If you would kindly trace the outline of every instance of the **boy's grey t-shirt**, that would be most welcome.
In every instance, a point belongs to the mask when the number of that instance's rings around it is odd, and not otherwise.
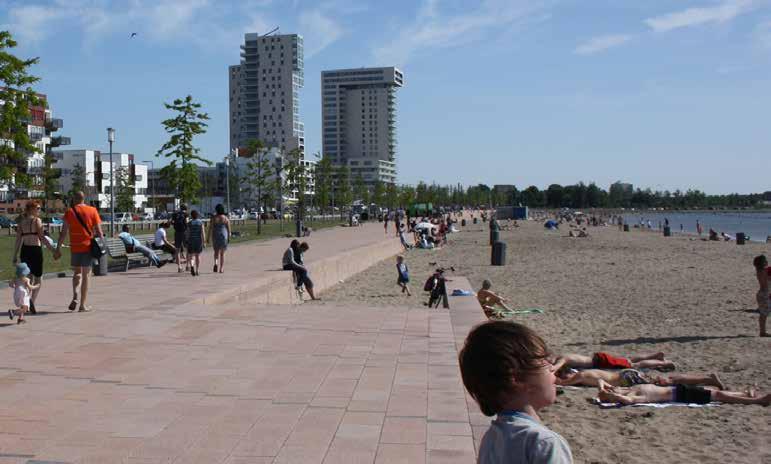
[[[478,464],[495,464],[510,463],[533,464],[573,464],[572,454],[569,445],[563,437],[549,429],[528,415],[522,413],[518,413],[513,415],[503,414],[497,416],[482,439],[479,451]]]

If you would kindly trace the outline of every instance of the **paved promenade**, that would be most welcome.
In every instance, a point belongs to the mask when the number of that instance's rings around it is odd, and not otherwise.
[[[0,463],[230,463],[473,463],[474,448],[467,404],[457,366],[455,339],[450,314],[445,310],[352,307],[323,305],[271,305],[210,299],[276,271],[288,239],[230,247],[225,275],[208,275],[212,261],[207,253],[201,277],[179,274],[172,264],[160,270],[144,268],[94,279],[93,312],[84,314],[66,312],[70,292],[69,279],[46,280],[38,308],[41,313],[24,326],[0,325]],[[357,229],[338,228],[314,233],[306,262],[313,263],[362,246],[383,246],[383,227],[373,224]]]

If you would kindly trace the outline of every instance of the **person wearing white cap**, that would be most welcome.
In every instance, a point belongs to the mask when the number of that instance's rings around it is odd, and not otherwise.
[[[18,309],[18,319],[17,324],[22,324],[26,322],[23,315],[30,309],[30,296],[33,291],[39,288],[39,284],[32,284],[29,278],[30,270],[29,266],[25,263],[20,263],[16,265],[16,278],[10,282],[9,286],[14,289],[14,303]],[[14,313],[12,309],[7,311],[10,319],[14,320]]]

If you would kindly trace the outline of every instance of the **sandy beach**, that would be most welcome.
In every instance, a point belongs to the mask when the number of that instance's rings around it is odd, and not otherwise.
[[[741,247],[732,242],[706,242],[687,237],[664,237],[654,232],[620,232],[614,227],[590,227],[590,239],[566,238],[567,230],[549,232],[539,222],[531,221],[512,231],[501,231],[501,239],[507,243],[507,266],[491,267],[487,230],[481,225],[470,225],[450,238],[450,245],[438,250],[413,250],[405,254],[411,277],[412,297],[401,294],[396,282],[395,260],[387,260],[323,293],[323,304],[356,303],[388,311],[388,307],[422,307],[428,296],[421,288],[435,266],[455,266],[455,274],[465,276],[477,290],[485,277],[493,281],[493,288],[516,308],[542,307],[544,314],[521,316],[514,320],[529,325],[544,337],[552,351],[590,354],[599,350],[622,354],[662,351],[677,364],[678,373],[716,372],[730,389],[739,390],[755,383],[761,391],[771,391],[771,339],[759,339],[754,297],[757,287],[751,258],[761,253],[771,254],[771,245],[754,242]],[[545,423],[564,436],[571,445],[576,463],[668,463],[672,462],[739,463],[771,463],[771,445],[768,440],[771,409],[758,406],[723,405],[707,408],[629,408],[602,410],[586,401],[594,396],[595,389],[568,390],[542,414]]]

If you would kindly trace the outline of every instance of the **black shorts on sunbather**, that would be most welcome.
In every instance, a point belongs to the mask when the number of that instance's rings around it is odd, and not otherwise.
[[[699,386],[695,386],[678,384],[675,388],[674,402],[684,403],[707,404],[711,402],[711,391]]]

